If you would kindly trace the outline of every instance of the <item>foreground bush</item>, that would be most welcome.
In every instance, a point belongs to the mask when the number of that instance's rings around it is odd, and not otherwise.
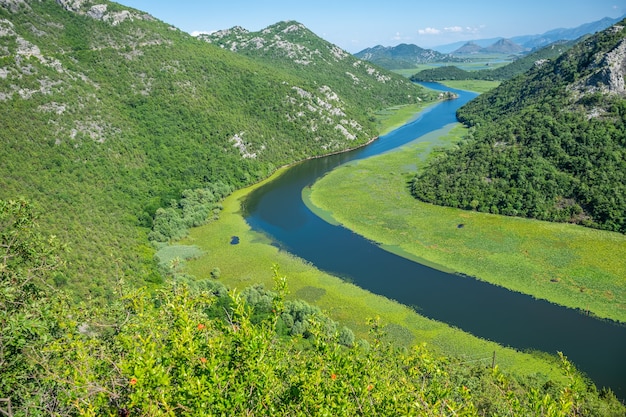
[[[0,313],[0,351],[1,355],[0,414],[15,416],[130,416],[236,415],[307,416],[404,415],[427,416],[528,415],[551,416],[624,415],[624,408],[609,391],[599,393],[562,357],[563,378],[554,381],[520,380],[491,367],[463,365],[453,359],[436,357],[421,345],[405,351],[384,343],[380,323],[372,319],[370,340],[357,342],[316,309],[285,299],[286,281],[275,271],[276,289],[272,292],[255,287],[240,294],[226,291],[212,279],[190,285],[174,278],[170,284],[153,294],[119,285],[117,299],[105,308],[70,303],[62,293],[43,292],[47,280],[60,263],[57,242],[41,238],[28,205],[23,202],[1,202]],[[303,333],[288,331],[290,318],[306,327]]]

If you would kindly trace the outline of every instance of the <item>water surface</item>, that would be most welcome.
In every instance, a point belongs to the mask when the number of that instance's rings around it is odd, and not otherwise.
[[[281,248],[310,262],[320,269],[346,279],[367,290],[416,308],[422,315],[454,326],[480,337],[522,350],[527,349],[539,350],[555,354],[560,350],[600,387],[609,387],[621,398],[626,398],[626,327],[609,321],[595,319],[575,310],[562,307],[471,278],[439,271],[385,251],[374,243],[342,227],[328,224],[310,211],[302,201],[301,191],[329,171],[346,162],[380,154],[391,150],[456,121],[456,109],[477,95],[473,93],[445,88],[437,84],[425,83],[429,88],[451,90],[459,94],[459,99],[440,103],[422,112],[416,120],[382,137],[368,146],[354,151],[306,161],[294,166],[281,176],[252,192],[245,203],[245,218],[254,230],[265,233]]]

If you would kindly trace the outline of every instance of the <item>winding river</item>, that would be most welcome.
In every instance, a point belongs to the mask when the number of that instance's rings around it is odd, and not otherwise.
[[[354,151],[306,161],[294,166],[281,176],[254,191],[245,202],[245,218],[252,228],[269,236],[277,246],[312,263],[322,270],[346,279],[367,290],[416,308],[421,315],[446,323],[483,338],[521,350],[532,349],[551,353],[562,352],[600,387],[610,387],[619,398],[626,399],[626,326],[593,318],[575,310],[562,307],[471,278],[439,271],[387,252],[374,243],[340,226],[332,226],[315,215],[303,204],[301,191],[331,170],[346,162],[384,153],[455,121],[455,111],[477,95],[464,91],[452,90],[459,95],[457,100],[442,102],[420,113],[417,119],[364,147]],[[451,90],[437,84],[423,84],[437,90]]]

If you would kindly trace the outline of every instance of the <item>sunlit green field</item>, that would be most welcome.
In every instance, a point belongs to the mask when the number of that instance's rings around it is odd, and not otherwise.
[[[428,135],[398,151],[350,164],[333,171],[313,186],[310,201],[329,217],[368,238],[384,244],[387,249],[441,268],[466,274],[501,286],[606,318],[626,322],[626,235],[595,230],[578,226],[507,217],[435,206],[419,202],[410,195],[407,184],[434,146],[451,145],[462,137],[464,130],[460,125],[452,125],[441,131]]]
[[[488,91],[498,86],[501,82],[497,81],[471,80],[449,80],[441,83],[449,87],[457,89],[471,91],[479,93],[483,93]]]
[[[424,343],[434,352],[464,360],[490,362],[495,351],[497,364],[503,369],[527,375],[544,375],[553,377],[559,374],[554,358],[541,354],[522,353],[473,336],[450,326],[422,317],[410,308],[381,296],[376,295],[319,270],[309,263],[277,248],[264,236],[251,230],[240,214],[241,204],[247,194],[263,183],[235,192],[224,201],[219,220],[198,228],[192,229],[189,236],[177,244],[196,246],[202,254],[184,263],[183,268],[185,272],[199,278],[208,278],[216,267],[220,269],[220,280],[229,287],[240,290],[255,283],[262,283],[269,288],[273,285],[272,266],[278,265],[282,274],[287,277],[291,298],[300,298],[323,309],[334,319],[351,328],[359,338],[367,338],[369,330],[366,319],[380,317],[391,342],[401,345]],[[407,111],[402,116],[396,111],[383,112],[381,125],[393,126],[415,116]],[[230,242],[233,236],[239,237],[239,244],[231,246]],[[282,174],[283,169],[267,181]]]
[[[321,271],[305,261],[280,250],[271,244],[264,236],[252,231],[240,214],[240,202],[254,187],[235,192],[224,201],[224,207],[219,220],[191,231],[189,237],[179,242],[182,245],[196,245],[204,254],[185,263],[184,271],[198,278],[208,278],[213,268],[218,267],[221,272],[220,280],[229,287],[241,290],[246,287],[261,282],[268,288],[272,288],[272,265],[278,265],[282,275],[287,277],[291,298],[299,298],[317,306],[329,314],[332,318],[353,329],[358,338],[366,338],[369,330],[366,319],[380,317],[391,342],[405,346],[424,343],[437,354],[443,354],[471,360],[481,360],[490,365],[493,352],[496,352],[496,361],[500,368],[528,375],[539,374],[556,377],[558,364],[545,356],[519,352],[473,336],[444,324],[420,316],[410,308],[388,299],[368,292],[356,286]],[[238,245],[230,245],[232,235],[241,239]]]
[[[377,122],[378,131],[380,132],[380,135],[384,135],[416,118],[420,111],[432,104],[433,103],[420,103],[418,104],[392,107],[378,112],[375,114]]]

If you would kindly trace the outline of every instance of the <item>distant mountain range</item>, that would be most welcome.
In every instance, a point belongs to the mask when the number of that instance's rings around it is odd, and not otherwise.
[[[510,38],[510,41],[521,46],[526,50],[530,50],[545,46],[560,40],[574,40],[588,34],[592,34],[603,30],[618,22],[626,17],[626,15],[616,18],[612,18],[606,17],[600,20],[593,22],[584,24],[574,28],[562,28],[554,29],[538,35],[523,35]],[[433,47],[434,50],[444,54],[451,54],[466,45],[468,41],[461,41],[454,43]],[[491,38],[487,39],[481,39],[469,41],[483,48],[491,46],[502,38]]]
[[[470,71],[462,69],[456,66],[444,65],[422,70],[410,77],[411,81],[433,81],[456,80],[495,80],[499,81],[506,80],[523,73],[535,66],[556,58],[576,44],[578,41],[571,40],[569,41],[559,41],[521,56],[504,66],[493,69],[470,70]],[[479,50],[484,49],[478,46]],[[468,45],[468,50],[472,45]]]
[[[438,46],[428,50],[412,44],[402,44],[391,47],[387,47],[379,45],[365,49],[353,55],[358,58],[373,63],[381,67],[392,70],[414,68],[418,65],[436,62],[458,63],[466,60],[473,54],[499,54],[522,55],[539,49],[559,41],[575,40],[587,35],[601,31],[624,19],[626,15],[615,19],[607,17],[600,20],[569,29],[559,28],[537,35],[516,36],[509,39],[501,38],[482,39],[459,42]]]
[[[570,222],[626,234],[626,143],[624,139],[626,132],[623,113],[626,108],[626,87],[624,83],[626,55],[626,18],[611,27],[578,41],[555,59],[537,60],[529,70],[504,82],[494,89],[479,96],[459,109],[457,113],[458,120],[474,129],[462,145],[447,151],[419,173],[412,183],[413,194],[420,199],[430,203],[486,212],[545,220]],[[562,47],[568,44],[557,44],[554,49]]]
[[[371,62],[388,69],[397,69],[414,68],[419,64],[434,62],[460,62],[461,60],[449,54],[444,54],[431,49],[425,49],[413,44],[402,44],[392,47],[386,47],[379,45],[371,48],[367,48],[355,54],[355,57]]]
[[[453,52],[452,55],[456,55],[479,54],[477,53],[486,54],[494,53],[497,54],[515,54],[520,53],[526,50],[524,47],[508,39],[500,39],[488,46],[483,47],[472,41],[467,42],[461,47]]]

